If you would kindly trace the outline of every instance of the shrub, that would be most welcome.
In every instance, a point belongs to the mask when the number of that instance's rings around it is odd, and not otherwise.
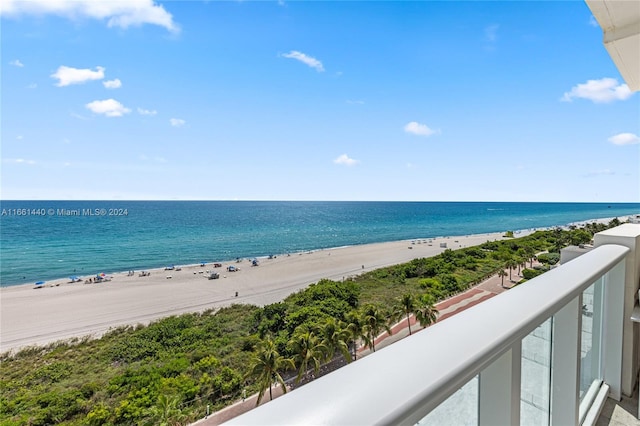
[[[529,280],[545,272],[544,270],[528,269],[523,269],[522,271],[522,275],[524,279]]]
[[[477,247],[471,247],[464,249],[464,253],[468,256],[474,257],[474,258],[478,259],[482,259],[486,257],[486,254],[481,248]]]
[[[418,281],[418,284],[421,289],[441,289],[442,286],[440,281],[438,279],[434,278],[423,278]]]
[[[544,253],[537,256],[539,262],[550,265],[554,265],[558,263],[560,259],[560,254],[558,253]]]

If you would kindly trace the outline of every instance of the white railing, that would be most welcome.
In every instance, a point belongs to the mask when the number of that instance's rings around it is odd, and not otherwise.
[[[461,388],[473,388],[466,395],[467,412],[459,405],[458,417],[472,411],[475,418],[451,420],[450,424],[525,424],[526,410],[520,409],[525,399],[535,400],[537,406],[543,405],[545,424],[577,424],[587,415],[588,407],[581,409],[585,399],[580,390],[585,367],[596,371],[595,387],[619,389],[621,380],[622,304],[624,298],[625,260],[629,248],[617,245],[603,245],[514,289],[486,301],[357,361],[230,421],[229,424],[254,425],[318,425],[429,424],[429,415]],[[549,336],[548,353],[530,354],[526,357],[550,375],[542,382],[549,392],[539,398],[523,394],[523,352],[531,351],[531,342],[526,340],[530,334],[538,339]],[[588,289],[588,299],[597,300],[600,307],[583,304],[583,293]],[[585,314],[593,324],[585,331],[582,321]],[[587,350],[583,341],[585,333],[589,333]],[[589,362],[585,364],[585,351],[589,352]],[[598,354],[593,362],[591,352]]]

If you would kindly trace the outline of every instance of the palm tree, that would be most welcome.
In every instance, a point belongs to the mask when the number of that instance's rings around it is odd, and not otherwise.
[[[504,271],[505,270],[501,268],[498,272],[497,274],[500,278],[501,276],[501,285],[504,289],[504,277],[508,274]]]
[[[518,264],[518,275],[522,274],[521,273],[521,269],[526,267],[526,256],[524,248],[519,248],[516,255],[515,259]]]
[[[294,353],[293,361],[298,369],[298,373],[296,381],[299,382],[303,376],[307,376],[308,368],[310,364],[314,367],[315,374],[318,374],[321,364],[325,357],[326,348],[312,330],[296,330],[289,343],[290,350]]]
[[[409,332],[410,336],[412,334],[410,318],[412,314],[416,313],[417,309],[414,296],[409,293],[405,293],[399,300],[399,305],[396,306],[395,314],[396,318],[401,319],[402,317],[406,317]]]
[[[358,339],[364,339],[365,335],[363,325],[362,318],[360,314],[357,310],[353,310],[344,315],[347,323],[347,330],[350,336],[351,342],[352,347],[353,345],[353,360],[357,359],[357,355]]]
[[[555,252],[559,253],[562,248],[566,246],[567,242],[567,238],[566,231],[565,233],[562,229],[558,227],[554,229],[553,234],[555,238]]]
[[[523,259],[520,259],[521,264],[519,266],[518,271],[518,275],[521,276],[522,276],[522,270],[526,269],[526,263],[527,259],[525,258],[521,258]]]
[[[363,321],[364,325],[363,328],[365,336],[365,342],[375,353],[375,339],[383,330],[390,334],[393,334],[388,324],[388,319],[376,305],[366,305],[363,311]]]
[[[510,281],[514,281],[512,279],[512,270],[516,268],[518,266],[518,262],[513,258],[510,259],[505,262],[505,268],[506,266],[509,270],[509,277]]]
[[[323,337],[322,343],[325,347],[327,352],[326,355],[327,360],[331,360],[335,354],[336,350],[339,351],[347,362],[351,362],[351,355],[349,351],[348,340],[349,342],[349,332],[345,327],[344,323],[336,321],[334,317],[330,317],[325,320],[321,330]]]
[[[259,404],[267,388],[269,389],[270,400],[272,400],[272,385],[275,380],[280,385],[284,393],[286,393],[286,386],[280,372],[287,368],[293,368],[293,364],[291,360],[284,357],[279,354],[275,345],[271,339],[267,339],[262,342],[251,361],[248,376],[255,377],[259,385],[260,389],[256,405]]]
[[[180,424],[184,417],[178,407],[178,396],[168,396],[162,393],[158,398],[157,404],[151,409],[154,419],[155,424],[162,426],[171,426]]]
[[[429,294],[425,294],[420,298],[418,306],[415,312],[416,318],[422,327],[425,328],[430,325],[436,322],[439,312],[435,307],[433,301],[433,297]]]
[[[536,250],[532,247],[528,246],[525,246],[524,249],[525,255],[528,260],[529,260],[530,264],[530,268],[534,267],[533,266],[533,261],[535,257]]]

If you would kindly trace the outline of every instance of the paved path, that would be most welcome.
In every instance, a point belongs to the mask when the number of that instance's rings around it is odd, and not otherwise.
[[[442,321],[449,317],[497,295],[507,290],[513,285],[509,280],[508,276],[504,279],[495,275],[478,285],[464,292],[438,303],[435,305],[439,312],[438,321]],[[242,401],[240,401],[197,422],[193,425],[206,426],[212,426],[219,425],[245,412],[250,410],[256,406],[257,393]],[[392,334],[383,333],[376,340],[376,351],[409,335],[406,317],[391,327]],[[413,316],[410,316],[412,334],[423,330]],[[372,351],[363,346],[358,351],[358,358],[368,355]],[[281,388],[273,388],[274,399],[282,395]],[[512,271],[512,277],[516,280],[520,279],[516,271]],[[260,405],[269,401],[267,392]]]
[[[256,407],[256,403],[258,394],[254,394],[227,407],[221,410],[211,414],[211,415],[192,424],[194,425],[207,426],[219,425],[231,419]],[[282,389],[278,386],[272,388],[273,399],[275,399],[283,394]],[[269,396],[269,392],[268,389],[259,405],[262,405],[270,401]]]

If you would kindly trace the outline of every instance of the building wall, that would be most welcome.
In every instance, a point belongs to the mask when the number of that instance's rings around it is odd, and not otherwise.
[[[638,299],[638,291],[640,287],[640,224],[627,223],[599,233],[594,236],[594,246],[597,247],[608,244],[614,244],[628,247],[632,250],[625,262],[626,278],[625,276],[624,309],[623,314],[624,318],[622,360],[622,393],[630,397],[635,387],[640,369],[640,359],[639,355],[640,337],[639,326],[631,321],[632,310]]]

